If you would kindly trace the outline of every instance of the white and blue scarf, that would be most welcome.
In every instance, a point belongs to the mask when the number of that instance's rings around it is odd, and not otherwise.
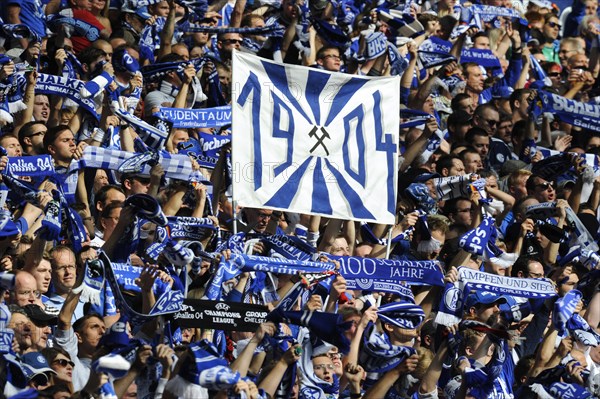
[[[459,280],[455,283],[447,283],[439,306],[439,311],[434,322],[448,326],[460,322],[463,303],[466,298],[464,294],[466,288],[472,289],[473,288],[490,292],[501,295],[511,295],[516,297],[529,298],[547,298],[557,296],[556,291],[553,283],[547,279],[516,278],[504,276],[496,275],[463,267],[459,267]]]
[[[154,115],[172,122],[174,128],[208,128],[219,127],[231,124],[231,106],[227,105],[219,107],[194,109],[176,108],[161,107],[160,111]],[[221,136],[202,134],[204,136],[212,136],[216,138],[222,139]]]

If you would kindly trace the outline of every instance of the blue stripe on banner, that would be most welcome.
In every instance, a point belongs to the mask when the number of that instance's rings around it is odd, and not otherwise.
[[[345,180],[341,173],[325,158],[325,161],[329,170],[334,176],[341,190],[348,199],[350,203],[356,204],[356,208],[350,209],[354,217],[371,220],[375,218],[364,206],[362,201],[360,197],[354,190]]]
[[[363,127],[362,121],[364,117],[364,110],[362,105],[360,105],[344,117],[344,130],[346,133],[344,137],[343,148],[343,158],[345,171],[356,181],[360,183],[364,189],[366,182],[365,150]],[[352,167],[350,160],[350,156],[351,152],[349,146],[351,127],[351,122],[356,119],[356,131],[355,133],[356,143],[352,143],[351,147],[357,151],[358,155],[358,172],[355,172]],[[381,123],[381,119],[377,119],[378,115],[374,115],[375,123],[376,125]]]
[[[247,99],[251,91],[253,94],[252,103],[253,123],[253,134],[254,172],[254,189],[257,190],[262,186],[262,164],[261,137],[260,121],[261,99],[261,87],[257,76],[251,71],[248,78],[238,98],[238,104],[243,107],[247,100]]]
[[[270,207],[268,206],[279,208],[287,208],[292,201],[297,191],[294,187],[299,185],[301,179],[308,167],[313,157],[308,157],[300,166],[289,178],[286,182],[269,201],[266,202],[265,206]]]
[[[331,75],[324,74],[316,71],[309,71],[307,82],[311,83],[307,87],[305,91],[306,100],[311,108],[314,116],[315,124],[321,127],[320,99],[320,95],[325,87]]]
[[[285,66],[267,62],[262,61],[261,64],[262,64],[273,85],[279,89],[285,96],[288,100],[301,115],[305,118],[308,123],[313,123],[308,116],[302,108],[290,90],[285,69]],[[260,119],[259,115],[255,115],[255,119]]]
[[[394,142],[392,135],[383,131],[382,123],[383,117],[381,107],[381,93],[377,91],[373,93],[374,105],[373,111],[375,123],[376,150],[386,152],[388,169],[387,176],[387,204],[388,212],[394,214],[396,211],[396,188],[394,184],[394,177],[395,175],[393,166],[397,151],[397,146]]]
[[[363,79],[352,78],[340,88],[334,99],[332,101],[330,110],[326,121],[325,126],[329,125],[337,116],[357,91],[361,89],[367,82],[369,80]]]
[[[331,214],[333,211],[330,204],[328,188],[326,183],[325,178],[322,172],[322,167],[321,158],[317,158],[313,175],[314,186],[312,197],[312,206],[311,211],[316,213],[320,213]]]
[[[295,125],[291,108],[274,92],[272,92],[273,104],[273,131],[272,133],[273,137],[282,138],[287,140],[287,148],[286,161],[274,168],[274,173],[276,178],[292,164],[293,144],[293,136],[295,132]],[[286,129],[282,129],[280,125],[281,123],[281,111],[282,109],[286,110],[288,125]]]

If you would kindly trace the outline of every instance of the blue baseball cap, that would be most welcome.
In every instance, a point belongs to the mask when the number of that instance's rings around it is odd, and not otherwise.
[[[42,374],[49,375],[47,374],[52,374],[56,375],[56,372],[50,368],[48,363],[45,357],[39,352],[29,352],[31,353],[24,354],[21,359],[24,367],[23,368],[27,374],[28,380],[32,379],[36,376]]]
[[[506,303],[507,301],[506,297],[502,296],[486,291],[476,291],[469,294],[465,301],[464,309],[467,310],[479,304],[489,305],[497,302],[502,303]]]

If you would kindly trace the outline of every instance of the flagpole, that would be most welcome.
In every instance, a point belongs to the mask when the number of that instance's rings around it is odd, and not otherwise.
[[[391,251],[391,243],[392,239],[393,225],[389,228],[387,235],[386,251],[386,255],[385,259],[389,259],[389,258]],[[381,293],[377,300],[377,307],[381,306],[382,297]]]
[[[237,234],[237,214],[236,210],[237,206],[237,201],[233,200],[233,198],[232,197],[233,216],[233,231],[234,235]],[[233,184],[232,186],[232,191],[233,189]]]

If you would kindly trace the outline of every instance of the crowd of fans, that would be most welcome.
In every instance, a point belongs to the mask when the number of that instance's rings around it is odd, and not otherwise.
[[[0,311],[0,385],[6,398],[229,398],[600,398],[600,262],[597,239],[600,228],[600,131],[573,126],[555,114],[532,112],[542,91],[589,106],[591,126],[600,120],[599,46],[600,22],[596,0],[576,0],[564,11],[547,0],[414,1],[322,0],[5,0],[1,11],[0,98],[1,151],[0,284],[5,296]],[[232,53],[238,50],[284,63],[370,77],[400,75],[401,105],[384,112],[401,112],[397,225],[385,226],[265,209],[236,208],[232,202],[228,144],[222,145],[212,166],[190,154],[188,180],[173,177],[162,160],[184,154],[189,142],[200,148],[208,135],[233,136],[229,126],[166,129],[164,143],[150,144],[147,126],[160,126],[160,107],[209,108],[232,103]],[[438,285],[412,281],[401,291],[350,290],[339,264],[347,257],[392,259],[403,265],[435,265],[441,276]],[[216,299],[264,306],[270,321],[257,324],[255,332],[214,329],[199,322],[192,328],[180,325],[181,295],[187,299]],[[242,253],[279,258],[282,240],[296,252],[334,266],[338,272],[287,274],[245,269],[223,282],[216,277]],[[502,277],[512,284],[553,283],[552,295],[536,297],[461,284],[467,268]],[[124,171],[118,164],[100,168],[84,164],[93,146],[124,151],[142,164]],[[439,316],[454,287],[460,287],[457,318],[450,323]],[[84,82],[87,95],[44,88],[54,75],[62,85]],[[493,63],[464,62],[469,50],[481,50]],[[194,238],[174,235],[175,224],[195,233]],[[177,309],[154,314],[172,301],[180,303]],[[477,239],[484,240],[483,251],[472,250]],[[37,165],[25,173],[21,161]],[[292,312],[313,312],[293,319]],[[209,295],[216,282],[218,296]]]

